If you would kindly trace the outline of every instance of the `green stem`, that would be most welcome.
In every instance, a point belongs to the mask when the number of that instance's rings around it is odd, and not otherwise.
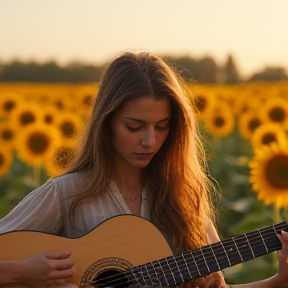
[[[41,183],[41,167],[40,165],[36,165],[34,166],[33,167],[33,176],[34,182],[37,187],[39,187]]]

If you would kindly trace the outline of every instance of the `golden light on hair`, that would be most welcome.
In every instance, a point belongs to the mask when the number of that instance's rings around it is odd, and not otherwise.
[[[257,150],[255,156],[250,162],[251,174],[250,181],[252,184],[252,189],[258,193],[256,197],[260,200],[263,200],[266,205],[273,203],[277,208],[284,207],[288,208],[288,143],[278,143],[274,142],[269,146],[263,146]]]

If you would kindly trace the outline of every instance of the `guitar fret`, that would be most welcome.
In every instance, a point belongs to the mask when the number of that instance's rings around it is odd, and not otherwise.
[[[194,250],[192,253],[197,264],[197,259],[198,261],[198,267],[200,272],[200,276],[209,274],[210,273],[209,268],[207,265],[206,261],[205,261],[203,253],[201,249],[196,249],[198,250]],[[201,266],[202,264],[202,268]]]
[[[143,271],[143,269],[145,266],[146,265],[142,265],[140,268],[140,274],[142,274],[142,277],[141,277],[144,281],[145,286],[149,286],[149,283],[146,282],[145,276],[146,276]]]
[[[155,274],[155,278],[151,278],[153,284],[155,283],[156,285],[156,283],[159,284],[161,283],[160,279],[158,277],[158,273],[153,264],[153,262],[149,262],[151,263],[147,263],[146,266],[149,268],[147,269],[153,271],[151,272],[150,273],[150,278],[152,273],[154,276]]]
[[[181,254],[186,267],[189,275],[190,277],[191,278],[187,280],[193,279],[193,277],[190,272],[190,270],[188,266],[183,253]]]
[[[145,265],[143,265],[143,269],[144,267],[147,274],[144,276],[144,280],[146,275],[147,277],[148,275],[148,282],[150,286],[153,285],[153,281],[151,277],[148,269],[147,264]]]
[[[266,249],[264,243],[263,245],[263,241],[254,241],[258,239],[259,239],[259,235],[258,231],[254,231],[252,232],[246,234],[246,235],[252,250],[253,250],[253,255],[254,253],[255,258],[260,256],[266,253]]]
[[[202,253],[204,257],[206,266],[209,271],[209,273],[215,272],[221,270],[218,262],[215,256],[215,254],[213,250],[211,245],[206,245],[208,246],[202,247]]]
[[[165,285],[162,286],[165,286],[167,284],[169,287],[169,283],[167,277],[166,279],[166,275],[161,264],[159,260],[158,259],[157,264],[158,264],[160,268],[165,281],[166,282]],[[159,282],[162,284],[162,281]]]
[[[217,265],[219,271],[220,269],[221,271],[221,268],[215,254],[213,249],[212,245],[209,245],[210,249],[211,249],[212,253]]]
[[[232,238],[232,239],[234,243],[238,253],[240,257],[242,262],[243,262],[243,259],[241,254],[236,243],[234,238]]]
[[[196,261],[192,252],[191,250],[190,252],[189,252],[192,257],[193,261],[193,262],[195,265],[198,272],[197,276],[202,276],[201,272],[200,271]]]
[[[264,238],[263,238],[260,230],[258,228],[257,230],[260,236],[265,247],[267,253],[269,253],[268,249],[265,243]]]
[[[139,266],[133,266],[131,269],[132,275],[133,273],[134,278],[141,288],[141,281],[139,281],[143,279],[141,275]],[[138,277],[137,275],[138,273]]]
[[[246,238],[248,244],[250,248],[251,252],[253,256],[253,258],[256,258],[252,248],[250,244],[249,240],[246,233],[244,233],[244,235]]]
[[[177,279],[177,283],[180,283],[178,284],[185,282],[185,280],[183,276],[183,275],[185,272],[185,270],[184,272],[185,268],[184,269],[182,272],[179,268],[179,264],[178,266],[177,261],[175,257],[173,256],[175,255],[172,256],[173,258],[172,266],[173,264],[175,269],[176,267],[177,271],[177,274],[181,277],[177,277],[179,278],[179,282]]]
[[[239,252],[241,256],[242,261],[246,261],[254,258],[249,245],[245,236],[243,235],[240,236],[235,238],[234,237],[235,244],[236,242],[236,247],[237,247]]]
[[[242,262],[241,258],[233,240],[229,239],[222,241],[224,248],[225,249],[230,261],[228,262],[232,265],[235,265]]]
[[[174,274],[171,268],[167,259],[166,257],[165,261],[166,259],[167,265],[170,271],[170,275],[171,275],[175,285],[177,285],[176,280],[174,276]]]
[[[223,250],[228,261],[230,268],[232,265],[229,258],[226,250],[224,246],[222,241],[219,241],[220,244],[223,249]],[[224,266],[226,267],[222,267],[222,269],[227,267],[229,266]],[[216,244],[217,246],[217,243]]]
[[[203,249],[206,247],[202,248],[199,249],[201,253],[205,264],[207,269],[208,269],[209,273],[211,273],[210,269],[206,261],[205,257],[203,253]]]

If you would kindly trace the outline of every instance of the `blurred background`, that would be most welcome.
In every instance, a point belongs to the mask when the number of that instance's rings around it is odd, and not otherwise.
[[[287,220],[288,192],[288,36],[288,2],[284,0],[111,0],[0,0],[0,218],[4,216],[30,192],[48,179],[60,173],[72,158],[97,93],[99,79],[109,63],[122,51],[148,51],[158,54],[177,70],[187,83],[187,88],[193,105],[208,158],[207,172],[215,184],[215,193],[222,193],[217,214],[219,231],[223,239],[251,231]],[[227,282],[239,284],[269,277],[277,271],[277,256],[275,252],[224,270]]]

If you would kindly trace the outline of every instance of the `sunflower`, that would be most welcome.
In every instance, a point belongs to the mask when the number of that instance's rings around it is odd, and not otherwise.
[[[48,106],[43,106],[41,113],[41,120],[46,124],[51,125],[55,125],[55,123],[57,123],[59,119],[59,115],[58,115],[60,111],[54,106],[50,105],[46,105]]]
[[[207,112],[208,111],[214,108],[216,102],[215,95],[206,89],[206,90],[202,88],[203,89],[198,89],[194,94],[194,98],[191,99],[192,105],[196,114],[200,119],[204,117]]]
[[[205,114],[204,121],[208,132],[215,136],[222,137],[227,136],[233,131],[235,124],[235,120],[233,112],[230,110],[228,105],[224,102],[220,104],[218,104],[217,108],[212,109],[206,116]]]
[[[263,122],[263,121],[260,115],[254,110],[248,110],[239,116],[238,123],[238,127],[241,135],[244,139],[249,140],[250,140],[256,128],[258,128]]]
[[[286,127],[288,126],[288,101],[283,98],[277,97],[275,98],[269,99],[264,105],[261,110],[262,115],[264,122],[274,122]]]
[[[12,122],[1,122],[0,125],[0,142],[4,143],[10,147],[14,147],[13,146],[15,142],[16,136],[16,132],[15,127],[10,123]]]
[[[9,116],[12,112],[16,108],[20,105],[21,101],[21,95],[17,93],[9,92],[7,92],[2,95],[1,93],[0,102],[0,118],[3,117],[5,118]]]
[[[75,144],[70,142],[64,144],[57,147],[54,151],[53,155],[46,162],[46,172],[47,170],[49,176],[52,177],[56,176],[60,174],[64,171],[65,168],[67,168],[75,156]]]
[[[61,142],[61,136],[58,129],[50,125],[44,124],[39,122],[35,124],[25,127],[20,134],[15,147],[17,152],[20,159],[28,165],[33,166],[40,165],[48,159],[53,153],[55,149]]]
[[[263,145],[269,145],[273,142],[279,142],[286,141],[287,139],[286,133],[284,131],[280,126],[279,124],[269,122],[261,125],[257,128],[255,130],[252,136],[251,141],[254,148],[255,150]]]
[[[85,86],[81,87],[79,93],[78,91],[76,96],[75,94],[75,98],[77,99],[77,107],[74,108],[78,109],[76,110],[83,114],[89,113],[92,109],[95,101],[98,90],[98,86],[94,86],[90,85],[89,86]]]
[[[251,169],[251,173],[250,181],[253,185],[252,184],[252,189],[257,192],[259,192],[257,196],[259,200],[263,200],[266,205],[274,203],[276,207],[288,207],[288,143],[284,142],[278,143],[274,142],[269,146],[265,145],[258,149],[254,157],[251,161],[249,165]]]
[[[0,142],[0,176],[5,175],[9,170],[12,164],[12,152],[10,148],[9,148],[5,145]]]
[[[21,129],[27,125],[34,123],[41,119],[41,111],[40,106],[34,103],[30,103],[28,102],[14,109],[10,116],[11,116],[11,122],[12,120],[16,127],[16,129],[19,128]]]
[[[63,112],[59,117],[57,123],[55,123],[55,126],[60,130],[62,137],[65,141],[74,141],[78,138],[83,127],[83,121],[80,115],[70,112],[65,111],[67,112]]]

